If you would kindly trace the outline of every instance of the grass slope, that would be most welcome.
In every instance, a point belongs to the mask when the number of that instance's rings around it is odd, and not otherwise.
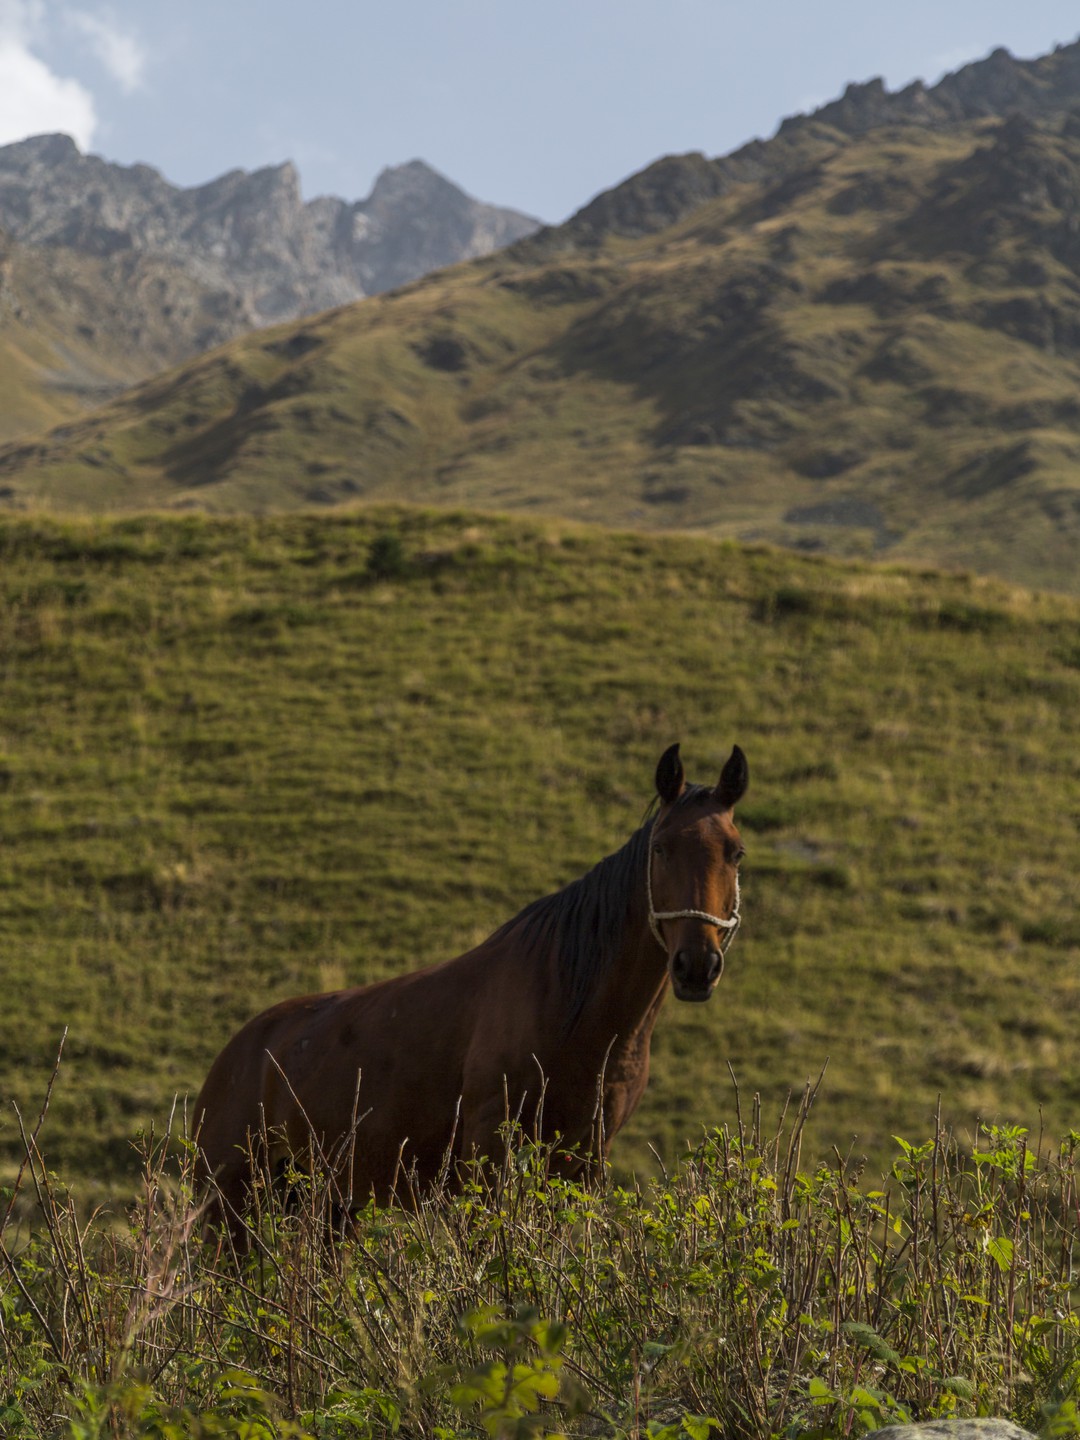
[[[883,1157],[894,1134],[925,1137],[937,1102],[961,1128],[978,1116],[1065,1132],[1074,1122],[1080,1082],[1073,1059],[1080,990],[1075,890],[1080,787],[1074,723],[1080,696],[1077,602],[957,577],[816,560],[699,539],[639,536],[455,513],[368,508],[335,514],[256,518],[7,519],[0,527],[0,935],[7,1003],[0,1014],[0,1095],[29,1116],[42,1096],[63,1026],[69,1038],[50,1117],[49,1159],[69,1175],[120,1184],[135,1165],[131,1137],[166,1114],[174,1092],[193,1094],[217,1048],[245,1017],[286,994],[368,980],[461,951],[533,897],[560,885],[621,844],[641,818],[659,751],[679,738],[692,777],[710,780],[734,740],[748,752],[753,787],[739,818],[747,844],[743,928],[720,991],[709,1007],[666,1005],[647,1100],[616,1151],[620,1166],[648,1169],[735,1112],[727,1066],[771,1111],[830,1059],[810,1141]],[[377,580],[368,563],[375,553],[403,559],[400,575]],[[0,1142],[14,1154],[17,1123],[5,1103]]]
[[[584,241],[553,235],[324,317],[245,338],[146,384],[93,416],[49,436],[0,451],[0,477],[12,505],[100,510],[160,505],[238,511],[338,503],[351,497],[542,511],[643,529],[680,527],[831,552],[973,567],[1025,583],[1075,590],[1080,569],[1080,407],[1080,256],[1074,243],[1080,175],[1080,129],[1070,121],[1056,130],[1017,119],[933,130],[880,128],[857,140],[819,126],[796,153],[791,172],[737,185],[655,234]]]

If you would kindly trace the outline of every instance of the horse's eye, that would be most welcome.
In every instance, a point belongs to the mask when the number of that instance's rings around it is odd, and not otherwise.
[[[661,860],[665,859],[667,855],[667,847],[661,843],[657,843],[652,846],[652,852],[655,857]]]
[[[733,863],[737,866],[744,860],[746,852],[744,847],[740,847],[735,853],[733,857]]]

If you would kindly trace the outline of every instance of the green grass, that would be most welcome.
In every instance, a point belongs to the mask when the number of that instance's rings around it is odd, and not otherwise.
[[[732,1067],[746,1096],[759,1092],[768,1114],[830,1061],[807,1143],[883,1159],[895,1134],[924,1134],[938,1105],[963,1135],[977,1118],[1067,1132],[1079,1097],[1072,1058],[1080,991],[1075,893],[1080,784],[1074,725],[1080,694],[1077,602],[952,576],[831,563],[703,540],[635,536],[453,513],[363,508],[347,514],[250,519],[9,520],[0,527],[0,936],[7,1002],[0,1014],[1,1143],[9,1159],[18,1151],[12,1100],[29,1114],[40,1099],[64,1028],[69,1034],[50,1119],[49,1157],[89,1194],[130,1185],[135,1134],[167,1114],[174,1094],[193,1095],[219,1046],[246,1017],[287,994],[362,982],[460,952],[536,896],[559,886],[620,845],[642,816],[659,752],[678,738],[692,778],[712,780],[734,741],[749,755],[752,787],[739,819],[747,845],[743,928],[719,992],[707,1008],[668,1003],[657,1031],[651,1089],[614,1151],[619,1173],[648,1173],[733,1114]]]
[[[1023,1131],[986,1128],[972,1157],[941,1131],[922,1144],[900,1139],[888,1177],[876,1184],[839,1160],[812,1166],[799,1161],[810,1092],[776,1132],[756,1112],[706,1136],[676,1173],[649,1186],[577,1185],[549,1175],[549,1154],[512,1136],[502,1166],[465,1178],[459,1194],[429,1193],[387,1210],[365,1207],[343,1237],[336,1232],[334,1185],[322,1177],[294,1176],[291,1202],[283,1209],[270,1186],[247,1221],[244,1253],[200,1240],[189,1153],[165,1162],[166,1140],[147,1146],[140,1196],[124,1220],[95,1226],[54,1177],[29,1136],[18,1191],[0,1214],[0,1424],[9,1440],[210,1440],[381,1440],[398,1433],[454,1440],[554,1440],[570,1435],[608,1440],[824,1439],[863,1435],[887,1423],[995,1415],[1064,1440],[1080,1433],[1080,1318],[1076,1312],[1077,1182],[1075,1131],[1052,1155],[1036,1158]],[[25,1225],[32,1194],[42,1223]]]

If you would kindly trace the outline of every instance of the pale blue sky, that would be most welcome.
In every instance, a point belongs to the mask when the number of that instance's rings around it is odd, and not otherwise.
[[[0,143],[45,130],[66,129],[86,147],[120,162],[148,161],[180,185],[203,183],[226,170],[295,160],[305,193],[363,197],[381,168],[420,156],[476,196],[556,221],[662,154],[692,150],[721,155],[754,136],[769,136],[783,117],[835,97],[847,82],[882,75],[893,90],[918,77],[928,81],[1001,45],[1026,59],[1080,35],[1080,8],[1063,0],[907,0],[903,6],[867,0],[771,0],[756,5],[718,0],[406,0],[304,0],[0,0]]]

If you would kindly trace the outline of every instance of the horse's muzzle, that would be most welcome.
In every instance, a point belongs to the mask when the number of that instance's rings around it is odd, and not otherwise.
[[[720,979],[724,969],[724,956],[720,949],[709,949],[697,953],[687,949],[680,949],[672,958],[670,965],[673,992],[677,1000],[698,1003],[708,1000]]]

